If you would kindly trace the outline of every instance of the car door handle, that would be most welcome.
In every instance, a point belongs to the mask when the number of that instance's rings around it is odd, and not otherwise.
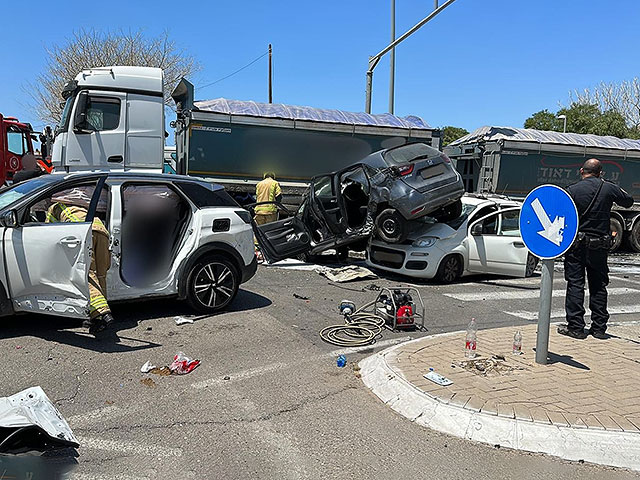
[[[70,248],[72,248],[76,247],[80,245],[80,240],[76,237],[66,237],[60,240],[61,244],[66,246]]]
[[[123,156],[121,155],[114,155],[116,156],[112,156],[108,157],[107,161],[111,163],[122,163],[123,161]]]
[[[524,243],[519,241],[514,241],[513,244],[516,247],[525,247]]]

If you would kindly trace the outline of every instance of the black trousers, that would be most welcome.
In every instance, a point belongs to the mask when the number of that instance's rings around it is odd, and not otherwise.
[[[592,324],[591,329],[596,332],[605,332],[609,314],[607,310],[607,286],[609,282],[607,258],[608,254],[608,249],[590,249],[583,245],[576,245],[565,254],[564,263],[564,271],[567,287],[565,303],[566,317],[569,329],[581,330],[585,328],[584,316],[585,312],[584,303],[585,271],[588,284],[590,297],[589,302]]]

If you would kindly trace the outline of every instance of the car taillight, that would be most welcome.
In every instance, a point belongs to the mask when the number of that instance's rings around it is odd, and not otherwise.
[[[412,173],[414,168],[414,164],[408,164],[410,165],[406,165],[398,167],[398,172],[400,176],[404,176],[408,175]]]

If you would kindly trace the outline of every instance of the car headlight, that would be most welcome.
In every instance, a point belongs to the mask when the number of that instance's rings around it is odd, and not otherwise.
[[[437,237],[422,237],[412,243],[412,246],[415,247],[422,248],[426,248],[430,247],[434,245],[438,239]]]

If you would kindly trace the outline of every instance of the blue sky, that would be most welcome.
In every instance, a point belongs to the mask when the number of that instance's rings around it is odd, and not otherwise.
[[[267,102],[267,57],[234,76],[209,88],[198,88],[237,70],[266,51],[268,42],[274,45],[274,102],[363,112],[367,59],[389,43],[389,0],[295,1],[284,0],[208,1],[175,2],[138,0],[99,2],[65,1],[54,3],[36,0],[29,2],[3,2],[3,47],[0,51],[0,112],[42,125],[29,107],[31,100],[25,90],[30,80],[44,69],[46,58],[45,46],[60,43],[78,28],[115,29],[142,29],[151,36],[167,30],[180,46],[194,55],[204,68],[193,79],[198,99],[223,97]],[[601,0],[458,0],[396,49],[396,115],[418,115],[434,126],[455,125],[471,130],[486,124],[521,126],[528,115],[543,108],[558,109],[558,102],[567,100],[569,90],[591,86],[601,81],[619,81],[639,76],[640,2],[632,0],[605,2]],[[398,36],[433,10],[433,0],[396,0],[396,31]],[[385,56],[374,72],[373,114],[388,111],[389,61]]]

